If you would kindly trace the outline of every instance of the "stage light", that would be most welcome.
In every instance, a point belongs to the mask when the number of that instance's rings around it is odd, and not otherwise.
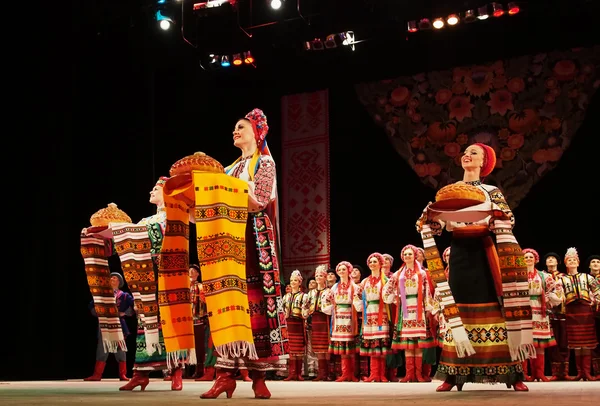
[[[470,23],[476,21],[477,17],[476,16],[476,11],[474,10],[467,10],[463,19],[464,22],[466,23]]]
[[[238,52],[238,54],[234,54],[232,58],[233,64],[233,65],[237,66],[242,65],[242,61],[241,56]]]
[[[508,5],[508,14],[510,15],[514,15],[518,13],[519,13],[520,9],[519,5],[515,2],[509,2]]]
[[[338,47],[337,46],[336,40],[337,34],[331,34],[327,36],[325,41],[324,44],[325,48],[329,49],[334,48]]]
[[[489,16],[488,11],[488,7],[489,6],[485,5],[478,8],[478,17],[476,17],[480,20],[484,20],[488,18]]]
[[[209,63],[212,64],[216,64],[218,62],[219,56],[214,54],[209,54]]]
[[[322,50],[325,48],[321,39],[316,38],[312,41],[311,42],[311,49],[314,50]]]
[[[248,64],[252,64],[255,60],[250,51],[247,51],[243,53],[244,59],[244,63]]]
[[[425,18],[424,18],[420,20],[418,26],[419,30],[424,30],[431,29],[431,23],[429,19]]]
[[[162,14],[161,10],[158,10],[155,16],[156,20],[159,24],[160,28],[164,30],[168,30],[173,23],[174,23],[172,19],[169,17]]]
[[[447,19],[447,23],[452,26],[455,25],[459,22],[459,18],[457,14],[450,14]]]
[[[407,28],[408,32],[409,32],[413,33],[418,31],[417,25],[416,21],[409,21],[407,24]]]
[[[440,29],[444,27],[444,22],[442,18],[436,18],[433,22],[433,27],[437,29]]]
[[[351,51],[355,51],[355,47],[356,39],[354,31],[347,31],[339,34],[339,36],[342,42],[342,45],[345,46],[350,47]]]
[[[493,16],[496,17],[501,17],[503,14],[504,16],[504,10],[502,4],[494,2],[492,4]]]
[[[229,57],[227,55],[223,55],[221,59],[221,66],[224,67],[229,67],[230,65]]]
[[[270,5],[272,9],[276,10],[280,9],[282,5],[282,1],[280,0],[270,0]]]

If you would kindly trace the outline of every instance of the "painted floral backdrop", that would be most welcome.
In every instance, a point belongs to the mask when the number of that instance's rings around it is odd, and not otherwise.
[[[362,102],[377,122],[384,127],[398,153],[407,160],[423,182],[436,189],[462,179],[461,152],[472,142],[482,142],[494,147],[498,157],[496,169],[485,181],[500,186],[513,209],[538,180],[555,167],[584,119],[587,107],[600,82],[598,71],[600,60],[600,46],[526,56],[482,65],[464,67],[357,85],[357,91]]]

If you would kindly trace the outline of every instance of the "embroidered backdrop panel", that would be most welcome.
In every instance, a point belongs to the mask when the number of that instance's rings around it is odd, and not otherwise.
[[[485,181],[501,187],[510,206],[514,209],[536,182],[557,165],[583,120],[589,103],[599,84],[600,46],[525,56],[481,65],[461,67],[357,85],[356,89],[361,100],[376,122],[384,128],[396,150],[411,166],[424,183],[436,189],[462,179],[460,156],[465,147],[474,142],[482,142],[494,147],[498,157],[496,168]]]
[[[312,275],[317,265],[324,264],[329,266],[330,257],[329,142],[329,125],[328,90],[286,96],[282,98],[282,169],[283,187],[282,222],[283,226],[282,247],[283,267],[287,281],[293,269],[299,269],[306,277]]]

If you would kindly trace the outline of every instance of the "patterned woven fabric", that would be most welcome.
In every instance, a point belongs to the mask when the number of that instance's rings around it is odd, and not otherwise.
[[[167,352],[167,363],[169,367],[176,365],[181,361],[191,364],[196,364],[192,309],[190,305],[190,282],[188,274],[189,264],[188,246],[189,242],[189,216],[188,205],[179,200],[182,196],[179,189],[169,192],[167,188],[168,182],[163,188],[164,199],[167,217],[165,233],[158,263],[158,303],[160,311],[162,331]]]
[[[193,177],[195,193],[195,216],[197,232],[197,246],[199,263],[202,270],[203,286],[212,338],[215,348],[220,355],[227,358],[246,357],[253,360],[258,358],[253,339],[248,298],[245,266],[246,262],[246,230],[248,199],[247,183],[229,175],[194,172]]]
[[[158,287],[155,275],[151,249],[152,245],[149,235],[149,229],[148,225],[125,224],[113,224],[112,230],[115,249],[120,259],[125,279],[133,295],[139,318],[143,324],[146,352],[150,356],[157,351],[162,352],[159,336],[159,310],[156,296]]]
[[[127,350],[119,316],[119,313],[112,288],[110,285],[110,272],[108,264],[108,258],[110,255],[110,241],[99,236],[95,236],[92,231],[102,231],[89,228],[90,235],[81,237],[81,246],[80,251],[84,260],[85,267],[89,288],[93,298],[95,310],[98,316],[99,327],[105,352],[116,353],[119,348],[126,352]]]

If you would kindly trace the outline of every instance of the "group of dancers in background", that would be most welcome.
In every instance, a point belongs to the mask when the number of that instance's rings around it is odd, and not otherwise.
[[[255,398],[267,399],[272,396],[266,385],[267,374],[290,381],[312,376],[310,365],[315,365],[314,380],[382,382],[429,382],[435,365],[435,379],[443,381],[436,391],[462,390],[464,383],[502,383],[517,391],[528,391],[524,382],[536,380],[597,380],[600,375],[599,333],[600,275],[600,255],[590,257],[584,273],[576,249],[570,247],[564,256],[553,253],[544,255],[546,270],[539,269],[540,256],[534,249],[521,249],[512,233],[514,218],[501,192],[496,187],[480,182],[494,169],[496,158],[493,149],[483,144],[474,144],[466,148],[461,161],[465,174],[462,183],[484,190],[486,200],[498,209],[479,221],[466,223],[439,220],[429,214],[429,204],[416,224],[423,241],[423,249],[409,244],[400,251],[401,266],[393,272],[393,256],[374,252],[366,260],[369,272],[362,273],[362,266],[343,261],[330,270],[324,265],[316,267],[313,280],[304,285],[301,271],[293,271],[285,288],[279,282],[278,270],[271,274],[276,300],[265,300],[265,264],[277,265],[276,209],[277,193],[275,164],[266,144],[267,118],[261,110],[255,109],[235,124],[232,143],[243,152],[238,160],[225,169],[226,173],[249,183],[249,204],[246,240],[246,262],[247,294],[252,320],[252,334],[256,343],[265,343],[258,352],[258,358],[217,352],[211,342],[210,318],[204,297],[201,266],[191,264],[189,298],[192,309],[197,363],[193,377],[197,380],[214,380],[213,386],[200,398],[215,398],[224,393],[230,398],[235,390],[237,377],[251,382]],[[128,382],[119,390],[130,391],[139,385],[143,391],[148,384],[150,371],[169,370],[172,390],[182,390],[185,360],[167,368],[164,343],[151,355],[145,346],[143,309],[133,309],[133,297],[121,290],[125,282],[120,272],[112,272],[111,281],[125,334],[129,334],[124,318],[136,312],[138,319],[134,373],[131,380],[127,379],[124,352],[116,352],[120,379]],[[166,218],[162,188],[166,178],[160,178],[150,194],[150,201],[157,206],[157,214],[140,221],[154,231],[166,229]],[[93,375],[85,380],[100,380],[108,354],[99,339],[96,365]],[[433,238],[444,230],[452,232],[452,244],[440,255]],[[576,376],[569,375],[570,350],[575,354]],[[258,227],[265,224],[272,227],[266,243]],[[551,377],[547,379],[544,368],[546,354],[551,358]],[[277,337],[283,345],[268,345],[268,337]],[[277,312],[278,326],[266,320]],[[153,259],[161,255],[159,246],[152,249]],[[407,372],[398,380],[400,366]],[[558,270],[562,261],[565,267],[564,273]],[[151,239],[159,245],[161,238]]]

